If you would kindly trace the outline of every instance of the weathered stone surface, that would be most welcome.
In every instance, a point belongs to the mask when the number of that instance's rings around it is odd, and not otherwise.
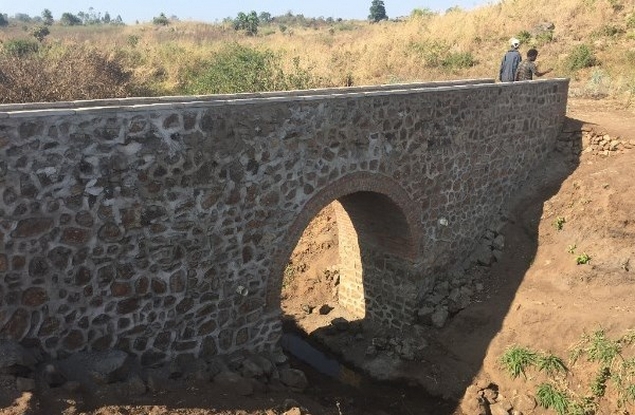
[[[17,223],[16,229],[12,232],[12,237],[19,239],[32,237],[44,234],[50,230],[54,224],[53,218],[41,217],[43,218],[32,218],[21,220]]]
[[[39,287],[32,287],[25,290],[22,295],[22,305],[29,307],[36,307],[41,305],[48,301],[49,299],[47,291],[43,288]]]
[[[79,246],[83,245],[87,243],[90,237],[90,231],[86,229],[76,228],[70,227],[72,228],[66,228],[62,231],[61,242],[68,245],[72,245]]]
[[[27,310],[23,308],[19,308],[14,312],[9,319],[5,324],[0,330],[0,336],[12,340],[21,340],[26,334],[29,327],[29,314]]]

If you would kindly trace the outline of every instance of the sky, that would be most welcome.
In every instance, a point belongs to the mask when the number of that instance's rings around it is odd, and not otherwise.
[[[163,12],[167,17],[175,16],[182,20],[192,20],[206,22],[219,21],[227,17],[235,17],[240,12],[269,12],[273,16],[283,15],[290,11],[295,15],[302,14],[306,17],[328,17],[348,19],[364,19],[368,17],[371,0],[233,0],[227,1],[213,0],[48,0],[0,0],[0,13],[12,16],[18,13],[25,13],[31,16],[40,16],[44,9],[49,9],[56,20],[65,12],[74,13],[87,12],[91,6],[94,12],[103,14],[107,11],[114,20],[119,14],[125,23],[146,22]],[[440,13],[453,6],[458,6],[464,9],[470,9],[493,2],[495,0],[384,0],[385,9],[389,18],[409,15],[414,8],[427,8]]]

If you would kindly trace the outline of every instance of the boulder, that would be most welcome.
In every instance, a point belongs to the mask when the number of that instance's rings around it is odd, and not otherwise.
[[[0,374],[24,376],[33,370],[37,362],[32,353],[20,345],[17,341],[9,339],[0,339]]]
[[[290,388],[294,391],[302,392],[308,385],[308,381],[305,374],[301,370],[290,368],[280,370],[280,379],[282,383]]]

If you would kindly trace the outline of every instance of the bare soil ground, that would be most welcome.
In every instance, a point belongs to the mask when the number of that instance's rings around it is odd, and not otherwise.
[[[499,358],[511,345],[525,346],[537,351],[554,353],[565,360],[571,372],[558,385],[566,385],[570,394],[588,395],[589,383],[597,374],[592,366],[568,361],[569,353],[584,335],[603,330],[609,338],[617,338],[635,327],[635,191],[631,188],[635,174],[635,149],[614,151],[607,155],[584,151],[575,165],[557,154],[541,172],[536,173],[526,192],[519,196],[518,204],[508,212],[508,219],[504,228],[505,246],[503,259],[483,272],[484,289],[467,308],[455,315],[443,329],[431,329],[425,334],[428,347],[423,350],[423,359],[386,370],[396,370],[412,380],[409,385],[361,387],[350,386],[307,370],[310,388],[302,394],[285,391],[257,393],[248,397],[238,396],[211,383],[183,385],[182,389],[123,401],[94,399],[60,391],[39,396],[26,393],[0,410],[0,414],[134,415],[279,414],[285,412],[284,399],[293,398],[301,405],[285,413],[334,414],[478,414],[468,403],[459,408],[459,398],[465,390],[495,385],[498,392],[510,398],[523,393],[535,394],[536,385],[547,380],[545,374],[533,371],[514,379],[502,370]],[[337,234],[332,213],[327,208],[312,223],[292,257],[283,292],[283,312],[308,334],[328,326],[335,317],[346,317],[346,312],[337,306]],[[625,140],[635,140],[635,114],[610,101],[570,99],[568,117],[579,125]],[[606,396],[599,398],[601,413],[635,413],[633,406],[618,410],[616,394],[608,384]],[[351,341],[337,344],[342,355],[363,357],[363,345]],[[438,404],[423,397],[422,385],[450,399]],[[590,259],[586,264],[577,264],[576,258],[586,253]],[[527,413],[554,413],[538,407]],[[331,310],[327,315],[319,312],[325,304]],[[624,357],[633,356],[632,350],[624,349]]]

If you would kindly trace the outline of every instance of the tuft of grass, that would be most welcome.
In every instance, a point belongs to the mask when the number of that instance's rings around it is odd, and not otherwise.
[[[536,396],[539,404],[546,409],[553,409],[560,415],[564,415],[568,414],[568,411],[572,404],[568,395],[563,391],[549,383],[543,383],[538,386]]]
[[[561,415],[596,415],[601,403],[609,397],[615,401],[619,408],[628,408],[635,403],[635,357],[625,358],[622,353],[631,352],[635,342],[635,330],[631,329],[615,340],[608,338],[603,330],[599,329],[591,334],[585,334],[571,352],[571,365],[584,358],[583,372],[590,369],[596,374],[580,381],[587,386],[588,394],[580,395],[573,392],[568,382],[570,378],[566,375],[569,371],[562,359],[550,353],[537,353],[525,348],[517,346],[510,347],[500,359],[502,364],[513,377],[517,377],[531,366],[535,367],[547,376],[547,380],[539,385],[536,395],[538,403],[543,407],[554,411]]]
[[[551,376],[555,376],[556,374],[569,372],[563,360],[559,357],[555,355],[550,353],[538,355],[536,365],[539,370],[544,372]]]
[[[604,396],[606,392],[607,385],[607,381],[611,378],[611,372],[609,368],[605,366],[601,367],[591,383],[590,388],[593,395],[594,396],[599,398]]]
[[[603,329],[599,329],[590,335],[586,334],[582,337],[582,340],[576,349],[576,356],[586,355],[589,362],[598,362],[605,367],[611,367],[615,359],[620,355],[622,348],[621,342],[608,339]]]
[[[526,30],[523,30],[516,35],[516,37],[521,43],[522,44],[526,44],[530,41],[532,36],[530,32]]]
[[[548,43],[551,43],[554,39],[553,31],[549,30],[550,31],[546,31],[539,33],[536,37],[536,43],[541,46]]]
[[[513,345],[507,349],[501,357],[500,362],[504,369],[512,378],[516,378],[522,374],[526,379],[526,370],[531,366],[536,365],[538,354],[530,349],[521,346]]]

